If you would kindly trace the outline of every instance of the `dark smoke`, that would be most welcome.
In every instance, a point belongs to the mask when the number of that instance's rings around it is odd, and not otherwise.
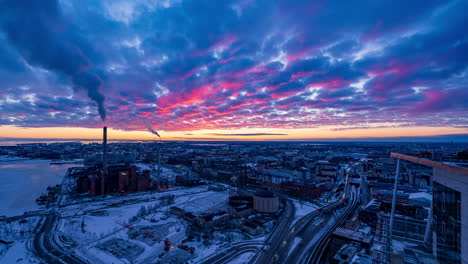
[[[95,101],[98,106],[98,111],[102,120],[105,121],[106,117],[106,112],[103,105],[104,100],[104,96],[99,92],[98,88],[102,86],[102,81],[99,76],[93,73],[87,72],[81,72],[73,76],[73,82],[80,87],[88,87],[87,92],[88,97]]]
[[[160,136],[157,131],[153,130],[152,128],[148,128],[148,131],[154,134],[159,137],[160,137]]]
[[[74,89],[86,89],[88,97],[97,103],[100,116],[104,122],[106,118],[104,106],[104,95],[99,92],[100,87],[102,87],[102,79],[95,73],[88,70],[93,66],[90,60],[85,54],[86,49],[85,41],[75,34],[74,30],[70,30],[73,26],[66,23],[62,16],[58,2],[55,0],[30,0],[26,1],[10,0],[2,0],[0,10],[0,25],[6,34],[7,38],[15,47],[28,64],[40,67],[56,73],[66,75],[74,84]]]

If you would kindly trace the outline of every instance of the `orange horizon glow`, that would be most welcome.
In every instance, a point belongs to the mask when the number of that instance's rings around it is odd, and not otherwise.
[[[468,134],[468,129],[464,128],[444,127],[430,127],[426,126],[410,127],[385,127],[349,129],[340,130],[342,127],[324,127],[315,128],[287,129],[266,128],[260,129],[216,130],[176,131],[158,131],[161,135],[163,140],[194,140],[199,141],[208,140],[212,141],[219,140],[240,140],[251,141],[274,140],[328,139],[347,138],[351,139],[366,138],[405,137],[436,136],[443,135]],[[102,128],[64,127],[54,127],[26,128],[14,126],[0,126],[0,137],[5,138],[12,138],[19,139],[23,138],[46,139],[83,139],[100,140],[102,137]],[[156,136],[146,131],[127,131],[108,128],[108,138],[118,140],[159,140]],[[252,136],[232,135],[233,134],[258,134],[256,133],[271,134],[286,134],[284,135],[256,135]]]

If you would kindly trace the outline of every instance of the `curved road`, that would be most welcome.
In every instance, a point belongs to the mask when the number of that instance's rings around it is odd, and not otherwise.
[[[35,255],[41,258],[47,262],[45,263],[55,263],[78,264],[83,264],[85,263],[73,256],[67,255],[62,252],[56,248],[52,241],[53,239],[53,232],[51,233],[53,227],[56,220],[57,216],[53,214],[51,214],[46,217],[45,221],[42,226],[38,232],[35,236],[32,244]]]
[[[284,211],[280,219],[280,222],[276,226],[269,238],[266,242],[253,242],[243,243],[240,245],[235,245],[225,251],[219,253],[213,256],[207,258],[201,263],[206,264],[219,263],[223,263],[227,262],[231,260],[235,257],[247,252],[253,251],[260,252],[258,263],[269,263],[271,257],[275,251],[271,246],[267,251],[260,251],[259,245],[269,245],[281,238],[286,234],[286,229],[288,229],[295,216],[295,209],[294,205],[290,200],[286,200],[286,203]],[[259,262],[261,261],[267,261],[265,262]]]
[[[356,191],[353,191],[351,197],[350,205],[346,209],[344,213],[340,215],[338,219],[334,221],[333,225],[328,229],[322,235],[317,242],[313,245],[312,249],[308,255],[306,255],[304,261],[301,263],[319,263],[325,250],[327,247],[330,240],[331,235],[336,228],[343,223],[343,222],[355,208],[358,202],[357,194]]]
[[[228,262],[241,255],[248,252],[257,252],[260,250],[259,246],[263,243],[259,242],[256,242],[252,243],[245,243],[238,245],[232,247],[225,251],[203,261],[202,263],[205,264],[211,264],[224,263]]]
[[[327,205],[320,208],[321,210],[318,209],[304,216],[296,222],[288,232],[286,237],[282,240],[275,242],[280,244],[279,248],[275,255],[268,261],[270,262],[264,262],[260,264],[267,263],[272,263],[270,264],[279,263],[284,263],[288,257],[289,252],[291,245],[295,239],[301,231],[309,225],[314,218],[322,214],[326,209],[330,208],[334,208],[340,205],[343,201],[338,201]]]
[[[277,226],[273,234],[269,238],[266,244],[271,246],[265,251],[261,251],[260,255],[255,263],[266,264],[270,264],[275,254],[280,250],[283,245],[278,242],[283,241],[288,234],[290,226],[295,216],[295,207],[293,203],[288,199],[286,201],[286,208],[280,223]]]

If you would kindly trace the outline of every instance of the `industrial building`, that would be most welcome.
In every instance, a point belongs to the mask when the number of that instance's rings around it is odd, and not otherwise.
[[[257,211],[263,213],[275,213],[278,211],[279,207],[279,199],[277,195],[270,191],[259,191],[254,194],[253,199],[253,208]]]
[[[108,161],[107,142],[107,128],[104,126],[103,131],[102,158],[99,163],[91,166],[85,167],[72,175],[76,180],[76,191],[79,193],[84,193],[88,192],[92,195],[104,195],[107,193],[121,193],[121,194],[140,191],[146,191],[150,186],[150,171],[146,170],[141,173],[137,173],[137,169],[135,165],[130,165],[130,163],[121,163],[115,164],[113,160],[111,166]]]
[[[188,187],[200,185],[200,179],[187,174],[188,175],[182,176],[176,176],[176,179],[175,184],[181,186],[188,186]]]
[[[76,179],[76,191],[79,193],[84,193],[88,192],[92,195],[103,195],[107,193],[128,193],[140,191],[146,191],[150,186],[150,171],[145,170],[141,173],[137,173],[136,165],[125,164],[123,165],[115,165],[107,167],[107,172],[105,175],[100,167],[90,167],[77,171],[74,175],[70,175]]]

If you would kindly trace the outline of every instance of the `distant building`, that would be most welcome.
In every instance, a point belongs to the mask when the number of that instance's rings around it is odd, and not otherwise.
[[[242,224],[241,224],[239,228],[244,231],[254,236],[259,235],[263,232],[263,228],[260,226],[250,221],[246,221]]]
[[[296,176],[293,171],[274,169],[266,169],[262,171],[262,172],[259,176],[260,181],[267,183],[276,184],[281,184],[282,182],[286,182],[291,181],[296,178]],[[299,172],[295,172],[298,173],[299,175]]]
[[[134,163],[136,160],[136,153],[130,152],[116,153],[112,152],[107,154],[107,160],[108,164]],[[84,160],[84,164],[87,165],[91,165],[102,164],[103,157],[103,153],[98,153],[96,154],[88,155]]]
[[[176,176],[176,185],[185,186],[193,186],[200,185],[200,179],[189,175],[186,175],[182,176]]]
[[[350,263],[354,259],[356,254],[360,251],[361,247],[358,243],[352,243],[348,244],[344,244],[338,251],[331,262],[333,264],[346,264]]]
[[[325,160],[321,160],[316,163],[316,173],[315,178],[316,182],[328,182],[332,184],[335,183],[335,182],[337,178],[338,168],[337,164]]]
[[[137,191],[139,191],[139,192],[148,190],[148,189],[150,185],[150,172],[149,170],[145,170],[144,172],[143,170],[143,174],[137,175]]]
[[[138,191],[145,191],[149,189],[150,185],[150,171],[148,170],[142,171],[144,172],[137,175],[136,166],[127,164],[125,165],[114,165],[108,166],[106,175],[104,174],[101,168],[96,166],[92,167],[86,167],[80,170],[71,176],[76,179],[76,191],[79,193],[84,193],[88,192],[92,195],[103,195],[107,193],[128,193]]]

